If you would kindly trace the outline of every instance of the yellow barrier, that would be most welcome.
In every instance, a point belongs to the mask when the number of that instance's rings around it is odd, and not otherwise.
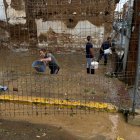
[[[26,96],[9,95],[0,95],[0,100],[3,101],[11,102],[26,103],[34,104],[51,105],[60,105],[70,107],[72,107],[87,108],[94,109],[105,110],[111,112],[116,112],[118,111],[117,107],[109,103],[103,103],[90,101],[90,102],[75,101],[71,100],[56,99],[54,98],[45,98]]]
[[[124,140],[122,137],[121,139],[118,135],[117,140]]]

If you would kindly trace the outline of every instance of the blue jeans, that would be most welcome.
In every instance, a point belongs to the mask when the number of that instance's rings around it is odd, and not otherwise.
[[[91,64],[92,60],[92,58],[86,58],[87,62],[87,68],[91,68],[90,69],[92,68]]]
[[[86,58],[87,62],[87,73],[90,74],[94,74],[94,68],[91,64],[92,60],[92,58]]]

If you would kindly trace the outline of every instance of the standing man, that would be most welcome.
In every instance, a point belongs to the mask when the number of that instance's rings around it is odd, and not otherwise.
[[[91,65],[91,63],[93,59],[94,56],[93,51],[93,46],[91,42],[91,36],[87,36],[86,50],[86,54],[87,66],[87,74],[94,74],[94,69]]]
[[[99,54],[98,61],[99,62],[102,58],[104,55],[104,65],[107,65],[108,54],[104,54],[104,50],[109,49],[111,46],[111,37],[108,37],[107,40],[102,43]]]
[[[39,60],[45,62],[46,65],[48,65],[51,71],[50,70],[50,74],[57,74],[60,68],[58,64],[58,63],[55,58],[51,53],[47,53],[47,50],[45,49],[41,49],[40,52],[40,56],[44,57],[43,58]]]

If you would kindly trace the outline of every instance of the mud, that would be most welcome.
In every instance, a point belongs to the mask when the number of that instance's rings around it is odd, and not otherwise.
[[[96,70],[94,75],[91,76],[86,74],[86,62],[84,53],[62,52],[56,52],[54,53],[59,62],[61,67],[60,72],[57,76],[51,76],[48,68],[45,74],[39,74],[34,71],[31,66],[33,61],[39,58],[38,50],[29,50],[25,52],[16,51],[16,49],[11,50],[1,49],[0,52],[1,59],[0,60],[1,67],[0,68],[0,83],[8,86],[9,90],[0,94],[8,94],[26,96],[31,96],[48,97],[70,99],[77,99],[83,101],[103,101],[110,102],[121,107],[130,107],[131,105],[126,85],[117,78],[109,78],[104,75],[111,67],[111,60],[109,57],[109,62],[107,66],[101,65],[103,64],[103,60],[100,62],[99,69]],[[64,108],[60,106],[42,106],[34,104],[33,105],[21,104],[15,103],[17,104],[10,103],[0,102],[0,118],[12,121],[25,121],[23,122],[9,122],[1,121],[0,127],[1,133],[0,137],[7,140],[9,136],[18,139],[19,137],[28,139],[30,138],[39,139],[35,136],[41,136],[40,139],[54,138],[68,139],[69,137],[74,139],[89,140],[95,139],[96,140],[115,140],[118,136],[127,140],[139,140],[139,134],[140,128],[125,123],[125,119],[119,114],[113,113],[112,114],[79,108]],[[13,123],[16,124],[17,128],[13,126]],[[42,136],[45,132],[47,136]],[[24,122],[29,121],[30,123]],[[40,131],[38,132],[38,127]]]
[[[107,66],[103,66],[103,59],[100,63],[99,68],[95,70],[95,75],[86,75],[86,64],[85,55],[82,53],[74,53],[70,52],[66,54],[61,52],[57,53],[57,52],[54,53],[60,65],[60,71],[58,75],[56,76],[49,75],[50,71],[48,67],[45,73],[37,73],[31,66],[33,61],[39,59],[39,53],[32,54],[33,50],[29,50],[26,52],[19,52],[14,50],[12,51],[7,51],[5,50],[1,51],[1,57],[3,57],[3,60],[0,60],[1,66],[1,82],[8,87],[9,90],[1,94],[13,94],[21,96],[34,96],[41,97],[60,98],[70,100],[79,100],[88,102],[89,101],[109,102],[114,104],[121,108],[126,107],[124,108],[129,108],[131,105],[131,100],[128,94],[128,89],[126,85],[121,81],[117,78],[112,78],[105,76],[106,72],[111,71],[112,63],[110,59]],[[13,89],[18,89],[18,92]],[[98,52],[96,55],[98,56]]]
[[[0,120],[0,139],[3,140],[22,140],[32,140],[30,139],[39,140],[37,139],[46,140],[72,140],[77,140],[80,139],[76,136],[74,136],[60,127],[56,127],[45,124],[34,124],[27,122],[23,121],[16,121]]]
[[[58,114],[56,111],[55,114],[42,115],[39,113],[37,117],[36,114],[29,115],[23,114],[18,115],[17,116],[18,112],[12,115],[8,114],[9,110],[6,114],[6,111],[4,116],[5,120],[9,120],[13,121],[11,124],[11,122],[4,123],[1,124],[2,128],[1,130],[5,130],[9,131],[6,133],[4,132],[1,134],[6,134],[9,132],[11,135],[14,131],[17,134],[14,134],[14,135],[16,139],[18,135],[20,135],[22,139],[23,137],[27,138],[30,136],[36,139],[35,137],[37,136],[41,136],[40,139],[44,139],[43,135],[41,134],[46,133],[46,138],[49,137],[53,139],[54,138],[59,139],[60,135],[62,139],[66,139],[68,135],[69,136],[74,139],[78,138],[80,140],[114,140],[118,138],[118,137],[123,138],[126,140],[139,140],[139,135],[140,127],[127,124],[124,119],[120,114],[112,114],[97,112],[85,112],[74,115],[70,115],[69,113],[65,114],[61,113],[62,114]],[[12,125],[14,122],[16,122],[15,123],[17,127],[13,126],[14,127],[10,130],[9,130]],[[26,112],[27,107],[24,107],[24,111]],[[27,121],[31,123],[24,122]],[[18,119],[18,123],[16,121],[17,121]]]

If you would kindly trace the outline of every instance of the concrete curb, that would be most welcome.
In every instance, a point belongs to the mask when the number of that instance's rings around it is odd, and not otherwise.
[[[0,101],[10,102],[25,104],[33,104],[50,105],[58,105],[66,107],[72,107],[88,109],[98,110],[102,111],[113,112],[118,112],[118,108],[115,106],[109,103],[103,103],[90,101],[90,102],[75,101],[71,100],[67,100],[52,98],[33,97],[29,96],[25,96],[9,95],[0,95]]]

